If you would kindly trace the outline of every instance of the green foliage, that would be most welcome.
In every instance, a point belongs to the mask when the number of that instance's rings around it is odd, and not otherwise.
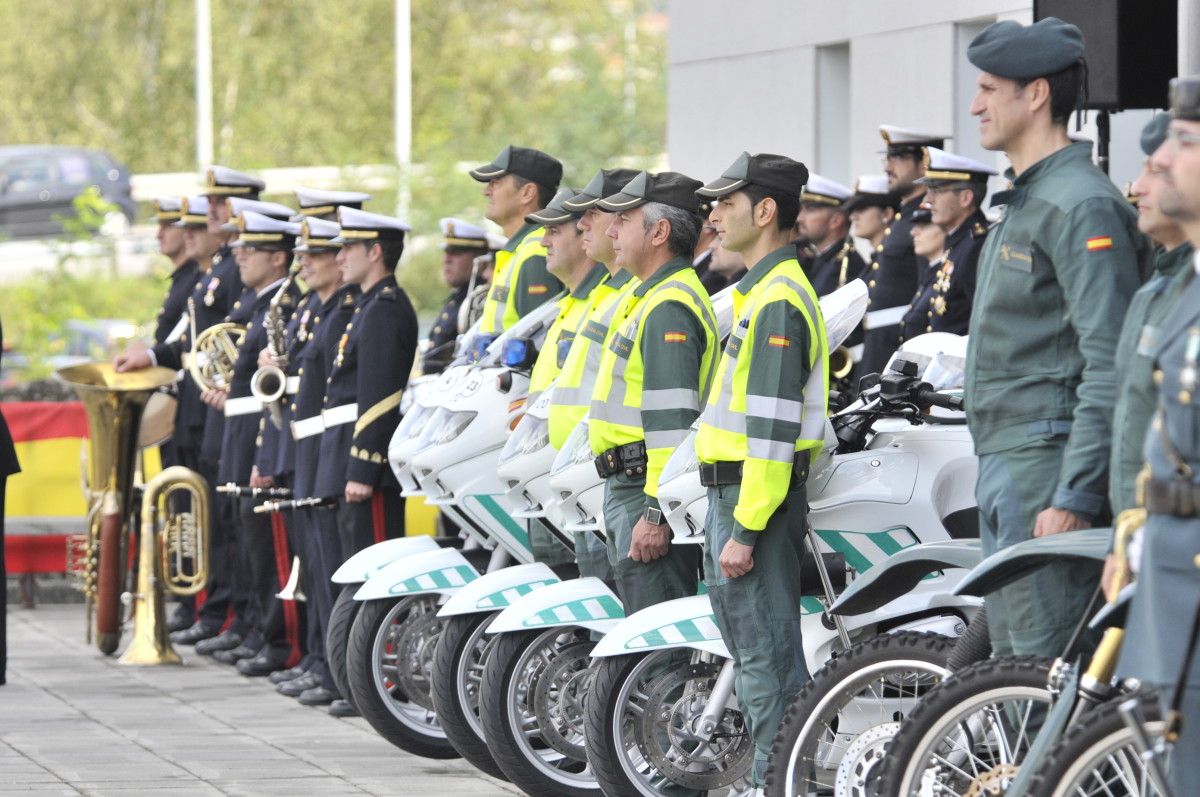
[[[665,148],[666,23],[663,0],[412,0],[413,173],[408,175],[412,200],[406,214],[417,238],[405,257],[400,278],[424,314],[436,309],[447,292],[441,281],[437,220],[446,215],[482,222],[481,186],[466,175],[467,168],[488,161],[508,142],[543,148],[564,161],[566,182],[578,188],[602,165],[651,166]],[[194,4],[183,0],[59,0],[7,0],[0,4],[0,29],[13,32],[0,52],[0,142],[83,145],[106,150],[139,174],[195,170]],[[238,168],[395,163],[393,123],[394,81],[393,0],[212,0],[214,160]],[[28,347],[68,318],[118,316],[141,322],[152,320],[165,285],[159,282],[73,278],[63,273],[0,292],[6,327]],[[367,188],[375,194],[368,210],[395,213],[398,192]],[[17,320],[37,306],[45,318]],[[139,299],[148,285],[154,301]],[[348,178],[341,188],[362,188]]]

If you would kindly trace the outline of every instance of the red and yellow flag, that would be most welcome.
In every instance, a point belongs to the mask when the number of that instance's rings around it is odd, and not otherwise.
[[[767,342],[769,346],[784,348],[790,346],[790,341],[787,337],[780,335],[773,334],[768,336]]]
[[[688,338],[687,334],[682,332],[666,332],[664,335],[664,342],[671,343],[675,343],[686,342]]]
[[[1086,245],[1087,251],[1094,251],[1110,249],[1113,247],[1113,240],[1111,236],[1098,236],[1087,239]]]

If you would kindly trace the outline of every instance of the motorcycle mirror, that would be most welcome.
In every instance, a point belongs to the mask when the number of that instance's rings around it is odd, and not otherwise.
[[[878,386],[881,381],[881,376],[877,373],[872,373],[864,376],[860,379],[858,387],[858,393],[861,394]]]

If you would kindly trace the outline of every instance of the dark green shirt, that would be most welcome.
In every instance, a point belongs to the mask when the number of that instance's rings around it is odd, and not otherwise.
[[[1110,498],[1114,515],[1135,506],[1135,482],[1144,460],[1143,449],[1146,432],[1157,403],[1159,390],[1153,378],[1154,354],[1160,342],[1159,327],[1175,307],[1180,295],[1194,274],[1191,264],[1193,248],[1188,242],[1168,252],[1158,252],[1155,264],[1156,274],[1132,297],[1121,333],[1116,354],[1117,384],[1110,469]]]
[[[978,454],[991,454],[1059,436],[1068,440],[1052,505],[1093,519],[1102,515],[1108,504],[1108,475],[1116,385],[1114,359],[1119,333],[1130,299],[1151,270],[1152,248],[1136,227],[1136,215],[1130,204],[1090,159],[1090,144],[1074,143],[1046,157],[1017,176],[1008,170],[1013,189],[997,194],[992,203],[1006,205],[1000,222],[990,231],[980,257],[968,353],[965,393],[970,427]]]

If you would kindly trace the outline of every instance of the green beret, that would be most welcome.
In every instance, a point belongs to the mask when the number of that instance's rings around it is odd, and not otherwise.
[[[1007,79],[1028,80],[1053,74],[1075,64],[1084,54],[1083,36],[1079,28],[1054,17],[1047,17],[1026,27],[1014,21],[1003,21],[992,24],[976,37],[969,46],[967,54],[970,62],[983,71]]]
[[[1171,118],[1169,113],[1159,113],[1154,115],[1141,131],[1140,144],[1145,155],[1150,156],[1161,146],[1166,139],[1169,125]]]

